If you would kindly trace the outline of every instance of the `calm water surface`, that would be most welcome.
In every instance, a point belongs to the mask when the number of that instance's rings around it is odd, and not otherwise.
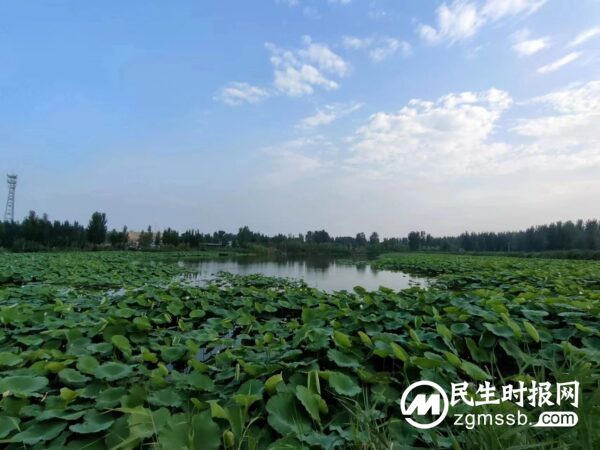
[[[243,275],[258,274],[269,276],[304,280],[309,285],[328,292],[343,290],[351,291],[355,286],[361,286],[368,290],[376,290],[381,286],[397,290],[417,285],[425,285],[427,279],[411,276],[406,273],[372,269],[369,264],[360,265],[338,262],[332,259],[318,258],[294,259],[267,259],[255,257],[239,257],[232,259],[207,260],[195,261],[179,261],[183,265],[196,271],[194,278],[200,283],[210,280],[220,271]]]

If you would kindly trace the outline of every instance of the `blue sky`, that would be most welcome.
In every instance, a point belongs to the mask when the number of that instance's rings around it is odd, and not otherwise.
[[[425,229],[435,234],[512,229],[550,221],[598,216],[600,147],[600,0],[461,0],[457,1],[307,0],[218,1],[180,1],[78,2],[74,1],[0,2],[0,168],[18,173],[16,216],[23,217],[30,208],[55,218],[85,221],[94,210],[106,211],[111,226],[214,229],[236,230],[241,224],[269,233],[325,228],[336,234],[378,231],[383,235],[403,235],[411,229]]]

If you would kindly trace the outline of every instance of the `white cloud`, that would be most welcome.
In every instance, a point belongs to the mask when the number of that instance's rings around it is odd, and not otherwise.
[[[446,179],[459,179],[467,176],[508,175],[524,170],[541,174],[556,171],[587,169],[600,166],[600,105],[600,80],[576,84],[520,104],[520,107],[532,108],[527,118],[516,119],[516,125],[509,128],[503,126],[501,120],[503,113],[513,104],[508,92],[492,89],[481,92],[452,93],[433,101],[414,99],[396,113],[380,112],[372,115],[366,123],[358,129],[352,140],[351,153],[341,164],[355,174],[359,172],[378,179],[404,179],[432,181]]]
[[[294,97],[312,94],[317,86],[329,90],[337,89],[339,85],[335,78],[340,78],[346,75],[350,69],[349,64],[341,57],[334,52],[325,44],[314,42],[306,35],[303,40],[304,45],[301,49],[289,50],[283,49],[271,43],[264,44],[270,53],[270,61],[273,67],[273,81],[274,89],[269,90],[242,82],[233,82],[222,88],[214,98],[230,105],[237,105],[243,103],[257,103],[270,96],[278,93]]]
[[[307,130],[321,126],[328,125],[335,121],[356,111],[362,107],[363,105],[359,103],[352,103],[348,104],[326,105],[320,108],[318,108],[314,114],[303,119],[295,126],[298,128]]]
[[[538,10],[547,0],[487,0],[481,9],[481,14],[489,20],[496,21],[508,16],[513,16],[521,14],[530,14]]]
[[[520,56],[529,56],[534,54],[549,46],[549,38],[545,37],[537,38],[530,38],[530,34],[528,30],[522,30],[512,35],[515,42],[512,47],[515,52]]]
[[[290,140],[276,146],[265,148],[262,152],[270,156],[270,170],[262,180],[266,181],[268,185],[285,185],[293,183],[301,178],[312,177],[321,173],[329,167],[330,163],[326,158],[322,157],[323,151],[331,148],[331,143],[321,136],[315,136],[311,137],[304,137]]]
[[[456,0],[450,5],[443,3],[436,9],[437,29],[429,25],[420,25],[419,29],[419,33],[422,38],[430,43],[437,43],[445,40],[451,43],[456,41],[465,39],[474,35],[483,24],[482,20],[475,5],[469,2],[460,0]]]
[[[398,52],[400,52],[405,56],[412,54],[412,47],[408,42],[389,37],[376,37],[372,36],[364,38],[361,38],[353,36],[343,36],[343,45],[347,48],[353,50],[367,50],[369,58],[375,62],[380,62],[392,56]]]
[[[346,162],[350,168],[359,167],[379,177],[400,172],[418,174],[427,173],[431,176],[436,176],[443,172],[447,174],[460,174],[480,167],[486,162],[504,152],[506,145],[488,142],[503,111],[510,106],[512,100],[506,92],[494,89],[482,92],[467,92],[446,95],[435,102],[413,99],[406,106],[396,113],[386,113],[382,112],[372,115],[367,124],[358,129],[353,146],[353,155]]]
[[[568,47],[574,47],[582,44],[596,37],[600,36],[600,26],[598,26],[584,31],[578,34],[568,45]]]
[[[421,38],[432,44],[444,42],[451,43],[467,39],[473,36],[486,24],[493,23],[510,16],[529,14],[540,8],[547,0],[487,0],[480,6],[474,2],[466,0],[454,0],[451,4],[443,3],[436,9],[436,27],[420,23],[418,30]]]
[[[219,93],[214,98],[223,102],[229,105],[238,105],[244,103],[257,103],[269,96],[269,92],[261,87],[253,86],[247,83],[241,82],[231,82],[229,85],[221,89]]]
[[[534,99],[531,103],[535,105],[540,105],[549,109],[549,113],[532,118],[519,120],[514,129],[518,134],[530,139],[528,154],[539,161],[548,163],[552,160],[572,166],[576,165],[584,167],[600,163],[600,129],[597,125],[600,121],[600,79],[583,84],[574,85]]]
[[[406,56],[410,55],[412,51],[410,44],[405,41],[400,41],[396,39],[392,38],[384,38],[377,46],[370,50],[369,55],[372,60],[376,62],[382,61],[394,55],[398,51],[399,51]]]
[[[517,52],[521,56],[528,56],[536,53],[540,51],[548,46],[548,38],[539,38],[537,39],[531,39],[522,41],[517,43],[512,46],[513,50]]]
[[[533,102],[551,106],[556,111],[566,114],[578,114],[582,113],[587,114],[593,113],[597,114],[600,113],[600,79],[583,84],[579,83],[557,91],[533,99]]]
[[[546,65],[542,66],[537,69],[538,73],[543,74],[550,73],[555,71],[571,63],[577,59],[582,55],[582,52],[572,52]]]
[[[372,37],[363,38],[359,38],[354,36],[343,36],[343,44],[346,48],[354,50],[364,49],[369,47],[373,44],[374,38]]]
[[[427,230],[436,233],[460,233],[467,224],[476,229],[499,230],[506,227],[517,228],[569,217],[585,217],[600,192],[600,182],[597,176],[600,164],[600,80],[570,86],[533,99],[524,99],[513,105],[509,93],[493,89],[481,92],[450,93],[436,100],[414,99],[397,111],[375,113],[349,137],[332,144],[320,137],[298,139],[278,146],[265,166],[266,172],[258,175],[250,188],[258,190],[265,226],[278,221],[285,223],[286,214],[294,214],[297,232],[319,223],[335,233],[375,228],[383,234],[397,235],[428,223]],[[357,201],[365,214],[355,215]],[[504,120],[510,107],[510,122]]]
[[[331,50],[327,45],[313,42],[310,37],[304,37],[304,48],[297,50],[285,50],[269,43],[265,45],[271,53],[271,62],[274,68],[274,83],[277,90],[282,93],[291,96],[300,96],[313,93],[316,86],[331,90],[339,88],[338,83],[329,77],[343,77],[349,70],[349,65],[338,55]]]
[[[289,6],[293,7],[298,5],[303,1],[301,0],[276,0],[277,3],[283,3],[288,5]],[[330,4],[341,5],[346,5],[350,4],[353,0],[328,0],[326,1]]]

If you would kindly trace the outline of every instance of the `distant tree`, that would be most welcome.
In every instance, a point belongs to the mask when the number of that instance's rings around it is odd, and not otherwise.
[[[119,248],[124,248],[128,242],[128,236],[127,227],[125,226],[122,231],[118,231],[115,229],[111,230],[108,234],[108,240],[112,247]]]
[[[413,251],[419,250],[424,242],[425,240],[426,233],[423,231],[419,232],[413,231],[408,234],[408,241],[409,249]]]
[[[161,243],[161,235],[160,231],[157,231],[154,237],[154,245],[158,247]]]
[[[314,231],[313,234],[313,238],[314,242],[319,244],[323,243],[327,243],[331,241],[331,238],[328,232],[324,230],[319,230],[321,231]]]
[[[120,234],[116,229],[112,229],[107,235],[109,243],[112,245],[110,246],[116,247],[119,245],[120,241]]]
[[[178,231],[168,228],[162,232],[162,243],[165,245],[177,246],[179,244],[180,238]]]
[[[142,231],[139,236],[138,241],[139,246],[143,248],[147,248],[150,247],[153,241],[153,235],[151,226],[148,226],[147,231]]]
[[[248,226],[243,226],[245,227],[240,228],[237,235],[237,241],[239,246],[243,247],[247,245],[251,242],[253,233],[250,230]]]
[[[357,234],[355,239],[357,247],[358,246],[362,246],[366,245],[367,241],[366,236],[364,232],[361,232]]]
[[[94,212],[91,217],[88,226],[86,230],[87,240],[94,244],[101,244],[106,241],[107,231],[107,224],[106,213]]]
[[[373,232],[370,236],[369,239],[369,243],[373,245],[376,245],[380,243],[380,240],[377,232]]]

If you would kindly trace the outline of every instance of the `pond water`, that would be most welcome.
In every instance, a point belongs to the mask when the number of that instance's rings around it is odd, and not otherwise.
[[[214,277],[220,271],[243,275],[258,274],[269,276],[304,280],[310,286],[329,292],[344,290],[350,291],[356,286],[361,286],[369,291],[376,290],[381,286],[393,289],[399,290],[418,285],[422,286],[426,285],[427,279],[412,276],[402,272],[395,272],[383,270],[376,270],[368,264],[361,264],[357,265],[328,258],[280,259],[268,259],[256,257],[238,257],[212,260],[180,261],[180,264],[192,269],[197,273],[192,277],[201,284]]]

